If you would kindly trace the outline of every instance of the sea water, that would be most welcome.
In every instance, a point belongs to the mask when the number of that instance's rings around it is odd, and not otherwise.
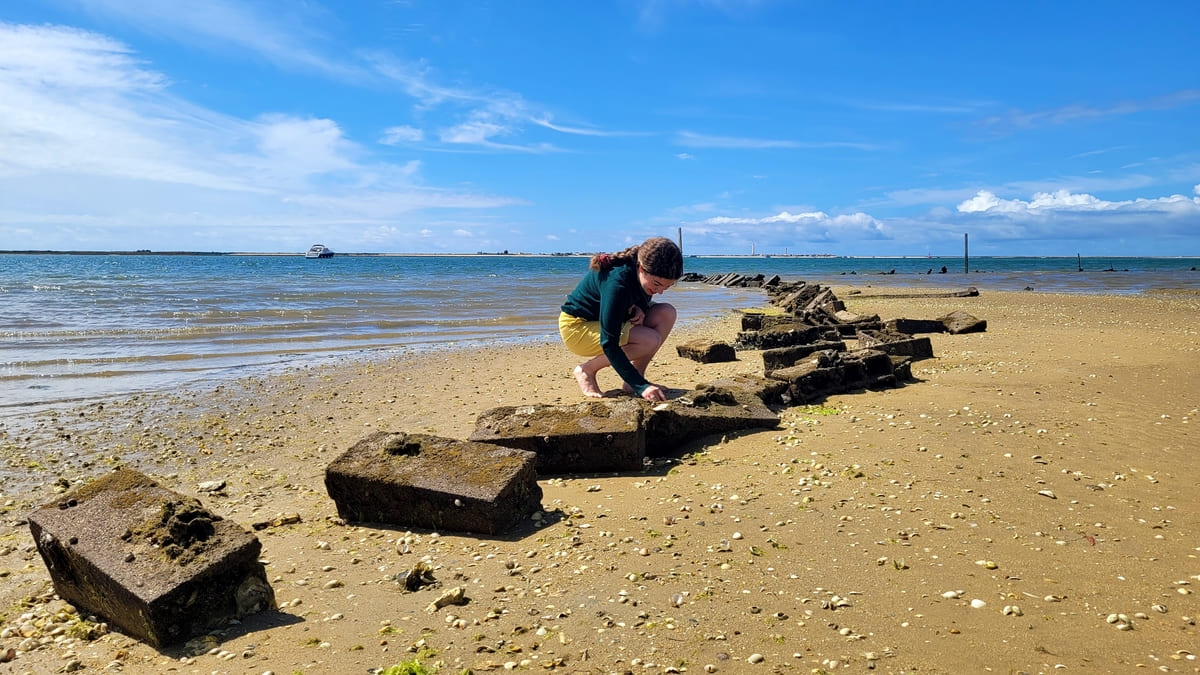
[[[22,414],[34,407],[154,390],[312,364],[336,368],[339,358],[528,340],[556,340],[558,307],[588,267],[586,256],[338,256],[317,261],[289,255],[136,255],[0,254],[0,416]],[[899,286],[1090,293],[1133,293],[1162,288],[1200,288],[1200,258],[974,258],[912,258],[760,257],[688,257],[684,271],[705,275],[731,272],[772,275],[825,284]],[[675,304],[684,325],[762,302],[761,292],[682,282],[660,297]]]

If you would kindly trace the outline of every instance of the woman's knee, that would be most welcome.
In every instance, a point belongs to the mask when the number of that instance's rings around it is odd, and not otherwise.
[[[647,325],[633,326],[630,332],[630,337],[625,350],[634,358],[655,353],[662,344],[664,336],[659,330]]]
[[[655,329],[664,338],[670,333],[677,319],[677,311],[675,307],[668,303],[656,303],[650,307],[642,324]]]

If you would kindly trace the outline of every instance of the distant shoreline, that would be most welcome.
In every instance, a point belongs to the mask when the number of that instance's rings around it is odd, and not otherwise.
[[[305,252],[223,252],[219,251],[87,250],[0,250],[0,255],[145,256],[278,257],[305,257]],[[864,256],[827,254],[687,254],[686,258],[715,259],[742,259],[755,260],[778,259],[917,260],[961,260],[961,255],[922,256],[918,255]],[[383,253],[351,252],[347,253],[337,252],[333,257],[499,257],[523,258],[566,257],[591,257],[596,252],[557,252],[551,253],[501,252],[451,253],[412,253],[390,252]],[[1102,255],[1081,256],[1082,260],[1109,259],[1157,259],[1164,260],[1196,258],[1200,255],[1152,256],[1128,255]],[[1079,257],[1074,255],[975,255],[970,259],[1002,259],[1019,258],[1042,259],[1066,259]]]
[[[0,255],[110,255],[133,256],[250,256],[277,257],[305,257],[305,252],[244,252],[164,251],[142,250],[131,251],[111,250],[98,251],[86,250],[0,250]],[[355,252],[344,253],[336,252],[333,257],[591,257],[595,252],[514,253],[502,252],[451,253],[401,253],[397,252],[377,253]],[[738,258],[755,259],[778,258],[852,258],[855,256],[841,256],[830,254],[788,254],[780,255],[758,254],[700,254],[686,256],[697,258]]]

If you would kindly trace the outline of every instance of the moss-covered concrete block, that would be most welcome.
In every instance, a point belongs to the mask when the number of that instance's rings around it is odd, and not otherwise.
[[[536,481],[535,457],[532,453],[500,446],[428,435],[385,432],[379,431],[364,438],[328,465],[325,476],[326,490],[336,505],[339,516],[349,521],[383,523],[402,526],[498,535],[541,507],[542,490]]]
[[[478,418],[470,440],[491,443],[531,451],[537,454],[537,472],[541,475],[641,471],[645,454],[645,431],[643,425],[643,409],[638,400],[624,398],[592,400],[572,405],[503,406],[485,411]]]
[[[261,543],[251,532],[206,510],[199,501],[161,487],[148,476],[129,469],[120,469],[76,490],[35,511],[29,519],[32,535],[59,596],[85,611],[102,617],[125,632],[158,648],[177,643],[249,614],[277,607],[260,558]]]

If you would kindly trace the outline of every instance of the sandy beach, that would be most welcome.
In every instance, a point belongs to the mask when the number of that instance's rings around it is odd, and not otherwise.
[[[897,389],[851,393],[782,411],[780,428],[696,442],[634,474],[542,478],[543,512],[496,538],[342,523],[322,484],[325,465],[376,429],[467,438],[479,413],[494,406],[581,401],[571,370],[577,360],[557,343],[407,356],[234,382],[212,389],[143,395],[5,421],[0,430],[0,630],[0,673],[362,673],[416,660],[432,672],[694,673],[717,672],[1051,673],[1200,672],[1200,529],[1196,421],[1200,413],[1200,295],[1190,292],[1098,296],[985,292],[977,298],[882,298],[885,288],[834,287],[851,312],[928,319],[961,309],[988,321],[987,333],[931,336],[936,358],[913,364],[914,380]],[[26,523],[29,512],[116,466],[134,467],[245,527],[295,513],[300,519],[257,531],[279,608],[163,652],[79,620],[56,598]],[[699,364],[675,356],[674,344],[698,335],[732,341],[739,324],[734,316],[677,331],[647,375],[678,394],[720,376],[763,371],[757,352],[740,352],[737,363]],[[404,593],[394,576],[428,561],[442,587],[465,586],[467,604],[425,611],[440,589]],[[200,483],[225,480],[224,491],[199,493]],[[604,372],[601,388],[620,387],[611,371]]]

